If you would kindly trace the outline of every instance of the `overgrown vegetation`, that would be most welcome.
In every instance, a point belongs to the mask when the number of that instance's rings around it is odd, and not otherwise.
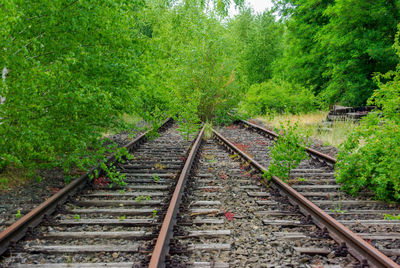
[[[315,97],[311,91],[300,86],[296,86],[283,80],[278,81],[272,80],[258,84],[253,84],[248,90],[246,99],[241,108],[241,111],[252,116],[279,113],[290,113],[294,114],[308,112],[315,110]]]
[[[243,103],[243,110],[251,114],[264,115],[271,111],[295,113],[304,112],[321,108],[325,109],[331,105],[339,103],[352,106],[363,106],[377,87],[373,80],[373,76],[377,72],[384,73],[396,67],[397,61],[392,45],[400,15],[399,2],[380,0],[371,2],[354,0],[275,0],[274,10],[280,14],[279,32],[270,29],[277,23],[271,20],[268,27],[264,25],[258,35],[243,35],[239,37],[249,41],[247,51],[257,50],[268,35],[269,43],[263,46],[272,53],[265,62],[265,69],[251,68],[252,74],[246,74],[251,87]],[[252,15],[243,12],[235,20],[244,21],[250,25]],[[273,99],[279,103],[274,106],[268,103]],[[263,74],[263,70],[270,70],[267,75]],[[292,101],[297,98],[299,102]],[[256,60],[250,59],[251,63]],[[276,92],[282,93],[277,96]]]
[[[230,4],[241,5],[244,1],[208,1],[188,0],[184,1],[162,0],[140,1],[104,1],[97,3],[85,0],[79,1],[58,0],[54,1],[38,1],[28,4],[15,0],[1,3],[0,33],[2,80],[0,84],[0,95],[4,101],[0,108],[0,172],[7,167],[24,168],[33,178],[39,168],[61,167],[71,177],[81,172],[115,150],[115,145],[102,146],[101,134],[122,126],[120,118],[134,113],[157,128],[167,116],[177,116],[180,128],[187,138],[197,129],[199,120],[226,121],[228,111],[237,104],[244,89],[238,74],[238,61],[234,54],[234,46],[223,22]]]
[[[0,61],[3,71],[0,93],[6,99],[0,106],[0,170],[9,165],[25,168],[32,172],[37,168],[60,166],[68,173],[72,169],[84,169],[96,162],[110,147],[103,147],[99,139],[102,131],[114,125],[120,115],[132,109],[132,97],[139,75],[137,67],[140,63],[137,59],[141,52],[142,34],[138,25],[138,15],[145,2],[139,1],[103,1],[99,3],[88,1],[36,1],[29,4],[18,1],[6,1],[1,4],[0,33],[1,54]]]
[[[395,1],[377,0],[372,2],[355,0],[275,0],[275,6],[280,13],[287,27],[286,37],[283,57],[279,59],[274,70],[276,75],[292,83],[299,84],[312,90],[319,98],[322,104],[333,104],[340,102],[345,105],[357,106],[365,104],[367,99],[372,95],[373,90],[377,88],[372,79],[375,72],[380,72],[384,73],[394,68],[397,61],[392,45],[400,15],[399,2]]]
[[[339,157],[338,178],[353,194],[366,187],[376,192],[380,199],[399,199],[399,151],[392,148],[399,148],[399,70],[393,71],[399,61],[392,44],[400,17],[398,1],[316,0],[274,0],[274,9],[257,14],[245,5],[244,0],[138,0],[75,1],[63,0],[26,2],[11,0],[0,3],[0,66],[2,73],[0,84],[0,188],[7,188],[12,177],[6,176],[10,170],[23,170],[25,176],[42,180],[36,173],[39,168],[61,167],[70,179],[116,150],[116,146],[102,141],[102,133],[126,127],[124,118],[140,118],[157,128],[169,115],[177,119],[182,133],[188,140],[204,121],[214,125],[230,122],[227,112],[235,108],[248,115],[295,114],[312,112],[333,104],[364,105],[367,100],[381,109],[365,118],[355,132],[345,144]],[[286,134],[291,141],[277,145],[271,172],[287,175],[288,166],[293,167],[302,156],[296,153],[294,162],[283,163],[286,169],[273,171],[273,167],[291,155],[281,156],[278,151],[294,150],[292,142],[298,139],[290,133],[295,130],[289,127]],[[228,17],[228,9],[234,5],[238,7],[239,15]],[[119,177],[112,168],[102,166],[115,178]],[[101,178],[95,178],[100,186],[107,182]]]
[[[271,159],[267,172],[265,174],[266,177],[270,179],[272,176],[276,176],[285,181],[289,178],[289,174],[291,169],[295,168],[299,165],[301,161],[308,158],[308,155],[305,149],[306,146],[308,146],[308,137],[304,137],[300,135],[297,131],[297,125],[290,125],[290,122],[287,122],[285,126],[282,122],[280,129],[275,129],[281,136],[275,141],[274,145],[270,151],[269,155]]]
[[[342,183],[345,189],[352,194],[356,194],[365,188],[372,190],[378,199],[400,201],[400,112],[399,108],[400,98],[400,65],[398,65],[397,70],[377,75],[375,79],[379,87],[370,99],[369,103],[378,106],[380,110],[370,113],[366,118],[362,120],[360,125],[356,130],[343,145],[343,151],[338,155],[337,174],[337,180]],[[394,47],[400,58],[399,34],[397,34]]]

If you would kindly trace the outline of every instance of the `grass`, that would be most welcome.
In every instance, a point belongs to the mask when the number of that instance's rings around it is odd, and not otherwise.
[[[325,127],[320,124],[325,120],[328,113],[327,111],[319,111],[311,113],[295,115],[288,114],[282,115],[277,115],[273,117],[269,117],[265,116],[256,118],[264,123],[268,127],[273,129],[280,127],[280,122],[285,122],[289,120],[291,125],[298,124],[298,131],[304,135],[308,134],[312,138],[320,140],[323,144],[325,146],[329,145],[337,147],[343,143],[347,137],[355,128],[358,125],[352,121],[337,121],[333,123],[331,127]]]

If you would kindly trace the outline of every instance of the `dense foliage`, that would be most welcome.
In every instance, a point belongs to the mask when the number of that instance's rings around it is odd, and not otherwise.
[[[338,157],[337,172],[337,180],[342,183],[347,191],[353,194],[357,193],[365,188],[372,190],[378,199],[400,201],[400,112],[399,108],[400,100],[400,64],[395,71],[391,71],[385,74],[378,75],[375,79],[380,88],[373,93],[368,103],[378,106],[381,110],[369,114],[361,123],[356,132],[351,135],[344,145],[341,152]],[[400,58],[399,35],[397,34],[395,47]]]
[[[243,9],[238,15],[229,22],[229,29],[232,33],[236,48],[234,53],[237,55],[243,75],[251,86],[251,84],[264,82],[272,78],[273,70],[273,62],[277,59],[282,56],[282,45],[284,30],[283,24],[276,21],[276,17],[269,11],[259,14],[255,14],[249,9]]]
[[[118,116],[132,108],[132,90],[136,86],[138,57],[140,52],[141,34],[137,26],[137,15],[144,3],[140,1],[103,1],[99,2],[58,0],[60,1],[35,1],[28,4],[24,1],[3,1],[1,5],[0,38],[1,49],[0,60],[4,75],[1,83],[0,94],[6,98],[4,104],[0,105],[1,122],[0,127],[0,169],[10,162],[27,167],[34,165],[62,165],[66,171],[75,166],[82,168],[91,163],[89,156],[94,152],[87,148],[100,149],[97,141],[102,130],[111,126]]]
[[[242,5],[244,1],[196,0],[175,1],[171,0],[129,1],[111,0],[96,2],[84,0],[74,1],[65,0],[28,2],[17,0],[0,2],[0,66],[3,71],[0,92],[5,101],[0,107],[0,170],[9,165],[23,167],[32,172],[39,167],[62,167],[65,172],[76,171],[87,168],[104,155],[105,151],[113,150],[113,146],[102,146],[101,138],[103,133],[121,124],[121,115],[134,113],[157,127],[166,116],[176,116],[180,123],[182,132],[187,135],[195,130],[200,120],[224,121],[229,110],[236,106],[244,89],[237,72],[238,60],[234,54],[232,38],[224,22],[229,6]]]
[[[254,84],[248,89],[246,101],[242,104],[242,110],[247,112],[249,115],[270,114],[275,112],[280,113],[288,112],[289,113],[293,113],[308,112],[314,109],[316,100],[314,95],[309,89],[296,85],[295,85],[283,80],[278,80],[273,79],[259,84]]]
[[[171,9],[156,7],[147,10],[149,18],[153,18],[150,22],[152,26],[152,38],[149,49],[144,53],[150,64],[144,79],[147,90],[154,91],[157,95],[162,97],[158,101],[161,108],[167,99],[168,109],[174,114],[179,114],[187,121],[192,121],[198,119],[205,121],[220,119],[225,116],[228,111],[238,103],[242,90],[236,70],[237,61],[233,55],[233,48],[230,38],[221,22],[220,14],[211,10],[206,10],[201,1],[188,1]]]
[[[379,137],[380,142],[396,141],[397,119],[388,112],[389,96],[397,96],[397,71],[379,76],[375,83],[373,79],[375,72],[385,73],[395,68],[398,61],[391,45],[399,18],[399,1],[379,0],[370,2],[351,0],[275,0],[275,10],[256,13],[246,6],[243,0],[108,0],[97,2],[86,0],[45,0],[33,1],[11,0],[0,2],[0,67],[2,71],[0,95],[6,99],[0,106],[0,171],[9,165],[21,166],[33,172],[39,167],[61,167],[67,172],[74,170],[79,172],[98,160],[108,150],[114,150],[113,146],[102,146],[101,138],[103,133],[121,124],[121,114],[135,114],[157,127],[167,116],[174,116],[180,124],[180,129],[187,139],[198,127],[201,121],[223,123],[228,120],[227,112],[237,107],[249,115],[272,113],[302,113],[333,104],[363,105],[379,85],[379,90],[370,101],[384,108],[382,114],[373,114],[364,121],[359,130],[347,144],[346,151],[356,154],[378,151],[378,147],[365,148],[360,145],[372,146],[372,138]],[[239,14],[230,17],[227,10],[234,5],[238,7]],[[361,165],[357,170],[342,172],[340,178],[362,171]],[[364,177],[372,176],[387,166],[381,166]],[[392,104],[392,114],[397,112],[396,104]],[[380,154],[375,152],[370,159]]]
[[[374,1],[342,0],[276,0],[276,6],[286,20],[287,30],[287,41],[285,42],[284,57],[280,59],[277,70],[277,75],[311,89],[318,95],[322,103],[329,104],[341,103],[345,105],[351,105],[355,106],[364,105],[376,87],[372,79],[375,72],[386,72],[394,68],[396,64],[395,54],[392,45],[397,23],[400,17],[399,2],[383,0]]]

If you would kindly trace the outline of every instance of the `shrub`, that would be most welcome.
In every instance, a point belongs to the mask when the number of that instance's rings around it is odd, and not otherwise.
[[[271,178],[271,176],[276,176],[285,181],[289,176],[290,170],[298,166],[302,160],[307,159],[308,155],[304,148],[307,144],[308,137],[305,138],[298,133],[297,128],[298,128],[297,124],[291,126],[288,120],[286,127],[282,122],[280,129],[277,129],[276,132],[281,132],[281,136],[278,138],[270,152],[271,161],[267,171],[265,175],[267,178]]]
[[[305,88],[280,80],[271,79],[269,81],[258,84],[253,84],[247,93],[246,97],[241,106],[241,111],[247,111],[250,116],[259,115],[264,115],[272,112],[283,113],[283,112],[296,113],[313,111],[316,107],[316,101],[315,97],[311,91]]]
[[[347,140],[342,147],[341,151],[338,155],[338,162],[336,166],[336,175],[337,181],[343,184],[343,188],[349,193],[355,195],[362,189],[367,188],[373,191],[378,199],[387,200],[400,200],[400,126],[391,120],[386,120],[380,117],[377,113],[373,113],[363,120],[361,124],[357,129]]]

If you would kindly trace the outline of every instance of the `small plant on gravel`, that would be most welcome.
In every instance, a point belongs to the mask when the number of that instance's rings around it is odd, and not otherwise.
[[[322,145],[322,146],[327,147],[332,146],[331,143],[327,142],[329,141],[324,141]]]
[[[118,191],[120,192],[118,193],[122,194],[126,192],[126,191],[127,190],[123,189]]]
[[[280,130],[275,130],[281,132],[281,136],[277,140],[274,145],[274,146],[270,151],[270,155],[271,159],[269,169],[265,172],[264,177],[269,179],[273,176],[276,176],[286,182],[289,177],[290,170],[298,166],[301,161],[308,158],[307,151],[306,153],[305,148],[308,144],[308,137],[304,137],[298,134],[297,129],[297,124],[291,126],[288,120],[286,127],[282,122]]]
[[[64,180],[64,182],[66,185],[70,183],[72,180],[73,179],[71,175],[65,175]]]
[[[143,200],[150,201],[151,199],[152,198],[148,195],[146,196],[142,195],[137,197],[136,198],[135,200],[139,203]]]
[[[336,209],[330,209],[331,212],[337,214],[343,214],[347,213],[347,210],[344,210],[340,209],[341,206],[339,204],[339,208],[338,208]]]
[[[155,209],[153,209],[153,218],[156,217],[157,213],[157,210]]]
[[[238,156],[237,154],[233,154],[229,156],[229,157],[234,160],[239,157]]]
[[[298,180],[299,182],[303,182],[307,181],[307,179],[302,177],[299,177]]]
[[[73,218],[75,218],[73,219],[79,221],[81,219],[79,214],[75,214]]]
[[[209,158],[209,163],[215,163],[218,161],[214,158],[210,159]]]
[[[158,170],[162,170],[166,168],[166,166],[160,163],[157,163],[155,166],[156,169]]]
[[[15,215],[15,218],[18,219],[22,218],[21,217],[21,212],[19,209]]]
[[[342,214],[347,213],[347,210],[342,210],[342,204],[341,200],[342,202],[341,196],[339,191],[338,194],[339,201],[338,205],[336,209],[330,209],[330,211],[336,214],[340,214],[338,213]]]
[[[126,219],[126,215],[123,215],[117,218],[121,221],[122,221]]]
[[[385,214],[384,216],[384,220],[399,220],[400,222],[400,214],[396,216],[397,215]]]
[[[160,181],[160,177],[158,175],[154,174],[153,176],[153,180],[156,182],[159,182]]]
[[[36,176],[35,180],[36,180],[37,183],[41,183],[43,179],[41,176]]]

